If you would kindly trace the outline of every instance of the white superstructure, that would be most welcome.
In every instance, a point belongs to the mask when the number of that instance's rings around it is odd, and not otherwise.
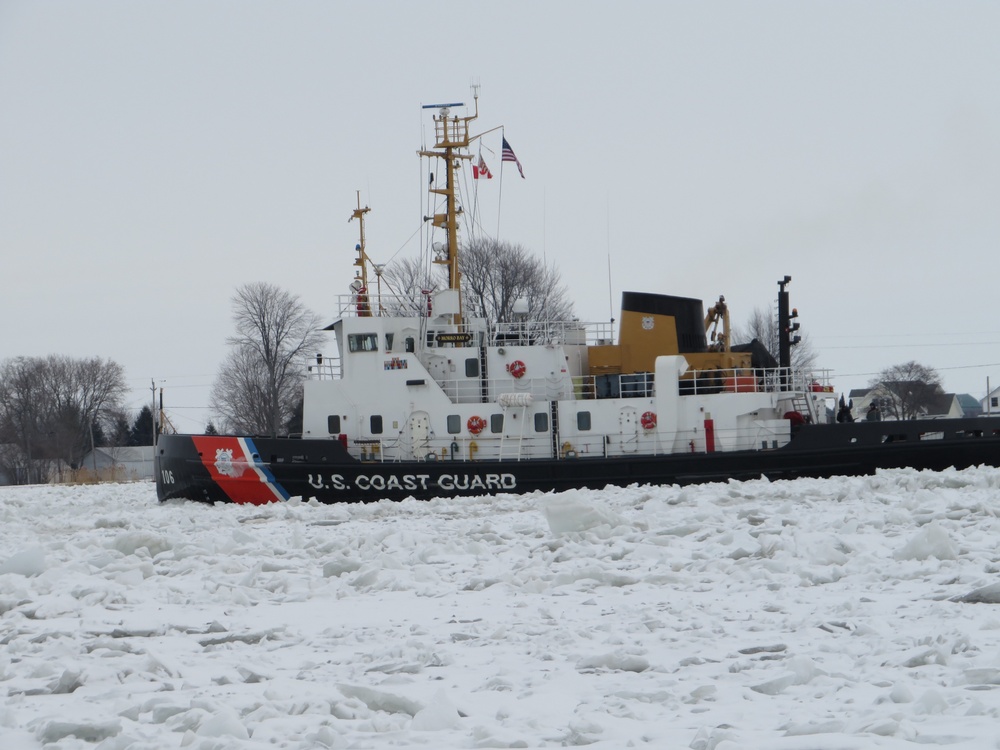
[[[606,325],[529,321],[490,332],[482,319],[468,318],[453,324],[455,296],[450,289],[425,297],[381,299],[381,306],[423,314],[370,315],[355,295],[340,299],[341,317],[331,326],[340,356],[316,362],[306,383],[303,437],[340,439],[355,457],[380,461],[458,459],[464,460],[554,458],[778,448],[788,442],[796,414],[809,421],[826,421],[832,393],[811,382],[791,382],[792,374],[781,370],[708,370],[692,373],[685,355],[657,355],[652,373],[598,376],[589,373],[588,349],[607,338]]]

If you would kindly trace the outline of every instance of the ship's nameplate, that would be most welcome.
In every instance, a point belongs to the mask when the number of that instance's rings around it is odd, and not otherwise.
[[[472,339],[472,334],[468,332],[438,332],[435,337],[438,344],[468,344]]]

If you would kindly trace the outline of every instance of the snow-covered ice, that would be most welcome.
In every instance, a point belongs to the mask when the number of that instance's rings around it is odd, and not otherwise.
[[[955,472],[891,471],[872,477],[620,489],[360,505],[326,505],[297,501],[263,507],[157,502],[149,484],[0,488],[0,749],[305,748],[485,748],[562,746],[688,748],[695,750],[843,750],[940,746],[965,750],[1000,748],[1000,469]]]

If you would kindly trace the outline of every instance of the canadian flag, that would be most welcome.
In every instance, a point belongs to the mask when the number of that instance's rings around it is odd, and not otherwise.
[[[477,180],[481,178],[486,179],[492,179],[493,176],[480,153],[478,165],[473,164],[473,178]]]

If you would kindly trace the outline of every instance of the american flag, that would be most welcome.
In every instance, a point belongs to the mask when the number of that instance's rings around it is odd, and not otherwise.
[[[524,173],[521,164],[515,155],[505,137],[502,140],[502,161],[510,161],[516,164],[522,178],[524,178]]]

